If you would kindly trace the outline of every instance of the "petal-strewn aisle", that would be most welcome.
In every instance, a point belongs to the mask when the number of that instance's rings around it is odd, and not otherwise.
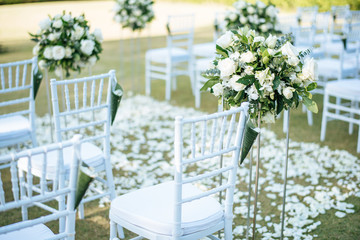
[[[116,191],[118,195],[133,189],[158,183],[171,178],[173,170],[170,160],[172,156],[174,117],[178,115],[190,116],[201,115],[202,113],[191,108],[176,107],[164,102],[159,102],[151,98],[139,96],[124,99],[121,104],[117,118],[112,128],[111,144],[112,148],[112,160],[115,176]],[[339,218],[355,212],[353,205],[345,202],[348,196],[353,195],[360,197],[360,160],[347,152],[338,150],[333,151],[326,147],[321,147],[317,144],[290,141],[290,153],[288,191],[286,210],[287,229],[284,236],[294,236],[294,239],[311,239],[315,236],[310,232],[322,223],[314,221],[315,217],[331,209],[336,209],[335,214]],[[285,140],[277,139],[274,133],[265,129],[262,133],[262,165],[260,183],[260,190],[261,200],[259,206],[257,230],[263,239],[272,239],[280,236],[280,215],[282,195],[282,176],[285,144]],[[245,160],[239,171],[239,190],[235,195],[235,212],[236,216],[234,229],[235,239],[244,237],[246,226],[247,203],[248,160]],[[50,130],[48,125],[48,118],[37,118],[37,134],[40,145],[49,141]],[[212,167],[203,165],[197,167],[204,168]],[[184,151],[188,150],[185,143]]]

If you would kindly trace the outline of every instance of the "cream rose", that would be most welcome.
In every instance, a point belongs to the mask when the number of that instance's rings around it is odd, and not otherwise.
[[[81,27],[77,25],[74,26],[74,32],[73,30],[71,35],[73,36],[71,38],[74,40],[80,40],[82,36],[83,36],[85,31],[84,28]]]
[[[232,89],[236,91],[241,91],[245,89],[246,87],[246,85],[239,83],[236,82],[240,79],[240,76],[239,75],[236,75],[232,76],[229,80],[229,84]]]
[[[253,70],[255,69],[251,66],[246,66],[244,72],[248,75],[253,75],[254,74]]]
[[[299,52],[290,42],[286,42],[281,48],[282,54],[287,56],[290,57],[297,57],[299,54]]]
[[[264,42],[265,40],[265,38],[261,36],[256,36],[258,37],[255,37],[253,41],[254,43],[257,42]]]
[[[250,51],[246,51],[248,52],[241,54],[240,59],[240,61],[246,63],[250,63],[256,60],[256,58],[254,54]]]
[[[225,49],[226,48],[230,46],[233,40],[233,38],[234,34],[230,31],[227,31],[226,33],[219,38],[216,42],[216,44]]]
[[[238,17],[236,13],[235,12],[231,12],[229,15],[229,19],[234,22],[235,21],[236,21]]]
[[[250,14],[254,14],[256,10],[255,9],[254,7],[250,6],[247,7],[247,12]]]
[[[65,14],[62,18],[63,20],[67,22],[71,20],[71,15],[67,14]]]
[[[53,23],[53,27],[56,28],[61,28],[63,24],[61,19],[57,19],[59,20],[55,20]]]
[[[221,84],[222,83],[218,83],[216,84],[212,87],[213,93],[214,95],[218,97],[219,95],[220,97],[223,93],[223,88]]]
[[[46,68],[46,64],[45,60],[40,60],[38,64],[40,69],[45,69]]]
[[[246,24],[247,22],[247,18],[245,16],[241,15],[240,20],[241,25],[242,24]]]
[[[100,42],[104,41],[103,40],[103,36],[101,30],[98,28],[96,28],[93,33],[93,36],[94,34],[96,40]]]
[[[80,48],[83,53],[87,55],[91,55],[94,49],[95,45],[94,41],[90,40],[81,40],[81,46]]]
[[[293,93],[295,90],[295,89],[291,87],[287,87],[283,89],[283,94],[286,99],[291,99],[293,97]]]
[[[53,58],[56,60],[62,60],[65,56],[65,48],[62,46],[54,46],[52,49]]]
[[[53,54],[52,47],[46,47],[43,53],[44,57],[47,59],[53,59]]]
[[[67,58],[71,58],[72,56],[72,49],[71,48],[67,46],[65,49],[65,57]]]
[[[33,55],[36,56],[38,55],[40,49],[40,45],[38,42],[33,48]]]
[[[276,36],[272,36],[271,33],[266,40],[265,42],[268,47],[269,48],[274,49],[276,45],[277,39],[277,37]]]
[[[228,58],[224,59],[219,61],[217,66],[220,71],[220,76],[221,78],[229,76],[233,74],[236,70],[237,65],[236,64],[232,59]]]
[[[312,58],[306,58],[304,62],[304,64],[302,70],[302,75],[307,79],[311,81],[316,81],[317,79],[317,65],[316,61]]]

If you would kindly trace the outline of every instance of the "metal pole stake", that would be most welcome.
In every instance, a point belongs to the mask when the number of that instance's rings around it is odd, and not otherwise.
[[[284,177],[283,196],[282,214],[281,217],[281,235],[280,239],[282,240],[283,238],[284,227],[285,217],[285,213],[286,195],[287,178],[288,164],[288,160],[289,142],[289,131],[290,113],[290,108],[287,112],[287,120],[288,118],[287,125],[286,144],[286,153],[285,160]]]
[[[252,147],[250,152],[249,167],[249,179],[248,196],[248,203],[247,201],[248,207],[247,222],[246,239],[247,240],[248,240],[249,236],[250,226],[250,215],[251,191],[252,173],[252,165],[253,153],[253,149]]]

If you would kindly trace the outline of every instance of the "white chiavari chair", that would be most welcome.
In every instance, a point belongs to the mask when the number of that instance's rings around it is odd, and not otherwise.
[[[176,117],[175,122],[174,156],[174,181],[167,182],[134,191],[116,198],[112,201],[110,209],[110,239],[114,240],[117,236],[117,226],[122,226],[140,236],[134,239],[186,239],[191,240],[204,238],[217,239],[213,234],[223,229],[226,240],[232,239],[233,204],[234,191],[236,180],[236,174],[248,108],[248,103],[244,103],[240,106],[227,111],[191,118]],[[218,196],[220,192],[225,192],[223,205],[219,201]],[[210,166],[198,171],[198,166]],[[216,179],[215,184],[206,184],[207,182]],[[221,175],[224,181],[218,181]],[[198,187],[202,185],[202,191]],[[219,165],[222,160],[223,165]]]
[[[155,49],[151,49],[146,52],[145,59],[145,74],[146,94],[151,95],[151,81],[155,79],[165,80],[165,99],[170,101],[171,95],[171,89],[176,90],[176,77],[180,75],[189,75],[192,89],[193,87],[194,81],[192,49],[194,34],[194,14],[189,14],[185,15],[174,15],[168,17],[167,27],[168,31],[167,40],[167,47]]]
[[[33,146],[37,146],[35,122],[35,109],[34,90],[33,75],[37,68],[37,57],[27,60],[0,64],[0,143],[0,147],[4,147],[21,144],[30,140]]]
[[[80,136],[75,136],[72,140],[39,147],[0,157],[0,167],[1,171],[0,178],[0,215],[21,207],[21,216],[27,215],[28,208],[32,206],[38,206],[46,209],[49,213],[33,218],[0,227],[0,239],[5,240],[18,240],[22,239],[33,240],[52,240],[56,239],[75,240],[75,212],[74,208],[78,169],[80,160]],[[47,163],[55,155],[62,156],[62,152],[71,147],[73,150],[69,160],[71,166],[69,176],[69,184],[65,186],[63,183],[65,173],[63,170],[63,159],[60,157],[56,163],[59,170],[55,173],[53,185],[49,188],[46,177],[48,173]],[[60,198],[66,201],[67,208],[60,209],[56,209],[44,204],[43,202],[56,201]],[[64,219],[64,227],[59,227],[59,231],[55,233],[46,226],[45,223],[59,220]],[[24,176],[20,174],[17,168],[18,161],[26,161],[28,166],[27,181],[24,181]],[[43,162],[43,168],[40,175],[36,176],[32,174],[32,168],[39,162]],[[6,180],[10,174],[11,183]],[[26,197],[22,192],[27,191]],[[34,180],[39,179],[39,184]],[[12,214],[17,213],[13,211]],[[4,176],[2,179],[1,174]],[[5,187],[11,185],[11,187]]]

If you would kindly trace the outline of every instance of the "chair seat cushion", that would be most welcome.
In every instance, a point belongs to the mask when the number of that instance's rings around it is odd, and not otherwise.
[[[326,91],[331,94],[334,95],[338,95],[348,99],[351,99],[359,101],[360,99],[360,80],[358,79],[348,79],[344,80],[336,81],[329,82],[326,86]]]
[[[323,76],[329,78],[337,78],[340,72],[341,64],[340,60],[339,59],[331,58],[325,58],[317,60],[318,70],[318,72],[319,76]],[[354,73],[355,75],[357,66],[356,65],[356,59],[354,58],[349,58],[344,62],[343,69],[343,73],[347,75],[351,74],[352,70],[353,71],[353,75]]]
[[[53,232],[47,227],[43,224],[39,224],[33,226],[14,231],[6,233],[7,234],[0,234],[0,239],[3,240],[41,240],[50,238],[54,236]]]
[[[30,135],[31,127],[30,129],[30,124],[28,119],[22,116],[18,115],[19,116],[14,116],[2,118],[0,120],[0,141],[5,141],[7,140],[19,138],[28,135]]]
[[[174,182],[169,182],[145,188],[117,197],[111,202],[110,213],[110,219],[117,223],[126,222],[130,224],[135,225],[144,229],[158,234],[171,235],[173,231],[174,197]],[[223,213],[221,205],[212,197],[206,197],[194,201],[183,204],[182,211],[182,233],[185,235],[209,228],[214,226],[223,220]],[[203,192],[191,184],[187,184],[183,186],[183,197],[189,197]]]
[[[192,52],[194,56],[201,57],[215,57],[216,48],[216,44],[213,42],[210,42],[206,43],[202,43],[193,45]]]
[[[185,49],[179,48],[175,48],[175,47],[170,49],[168,48],[161,48],[148,50],[146,53],[146,58],[156,62],[165,63],[171,58],[172,61],[175,62],[188,61],[190,57],[189,53]]]
[[[96,169],[99,166],[103,164],[104,158],[103,154],[100,148],[88,142],[84,142],[81,146],[81,157],[84,162],[88,165]],[[51,151],[47,156],[47,170],[46,179],[54,179],[56,175],[57,168],[58,152],[56,151]],[[32,158],[32,173],[37,176],[41,176],[43,167],[43,161],[44,155],[38,155],[33,157]],[[63,153],[64,165],[67,176],[70,171],[70,165],[73,158],[73,147],[68,147],[63,149]],[[28,158],[21,158],[18,162],[18,168],[24,171],[27,171],[28,162]]]

